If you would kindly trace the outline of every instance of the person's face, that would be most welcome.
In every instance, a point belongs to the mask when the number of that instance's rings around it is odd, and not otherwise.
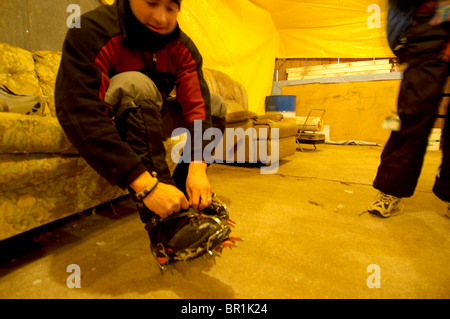
[[[130,6],[133,13],[137,19],[151,30],[160,34],[169,34],[175,30],[177,23],[177,17],[179,10],[179,8],[177,4],[171,0],[130,0]]]

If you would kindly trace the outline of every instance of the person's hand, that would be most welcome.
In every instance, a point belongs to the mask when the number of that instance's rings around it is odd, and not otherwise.
[[[184,210],[189,209],[189,203],[182,191],[170,184],[159,182],[153,190],[142,200],[145,206],[156,214],[163,218],[166,218],[174,213],[178,212],[183,209]],[[152,177],[149,172],[144,172],[129,185],[136,193],[140,192],[152,183]]]
[[[170,184],[159,182],[152,192],[143,199],[143,203],[152,211],[161,217],[166,218],[174,213],[176,213],[183,209],[184,210],[189,209],[189,203],[184,194],[176,187]]]
[[[212,201],[212,197],[211,188],[206,172],[207,166],[206,162],[191,162],[189,165],[188,175],[186,181],[186,190],[189,200],[189,204],[192,208],[196,209],[201,210],[205,208],[210,205]]]

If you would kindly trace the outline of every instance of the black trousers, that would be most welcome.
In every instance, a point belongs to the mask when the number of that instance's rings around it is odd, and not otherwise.
[[[149,172],[156,172],[160,182],[174,185],[186,195],[186,181],[189,167],[189,163],[182,162],[178,163],[172,176],[166,161],[166,154],[163,141],[171,136],[173,129],[180,127],[186,127],[186,123],[182,114],[182,108],[175,98],[168,98],[163,100],[155,84],[144,74],[137,72],[124,72],[112,77],[104,101],[109,105],[114,116],[115,125],[122,139],[127,142],[141,159]],[[211,94],[211,103],[212,125],[224,132],[225,128],[226,104],[219,95]],[[147,223],[156,215],[140,202],[136,202],[142,222]],[[129,188],[130,193],[134,191]]]
[[[434,26],[428,25],[429,17],[416,18],[406,34],[406,43],[398,54],[401,62],[409,64],[402,79],[398,100],[398,110],[402,128],[397,132],[392,132],[381,155],[381,161],[373,186],[382,192],[399,197],[410,197],[414,193],[421,171],[430,133],[433,127],[439,105],[449,71],[449,64],[441,59],[440,55],[444,46],[449,40],[449,23]],[[438,172],[433,190],[438,197],[445,201],[450,201],[450,125],[449,116],[447,113],[443,135],[443,153],[441,165]]]

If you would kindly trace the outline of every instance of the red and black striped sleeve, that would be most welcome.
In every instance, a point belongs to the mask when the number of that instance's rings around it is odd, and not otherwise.
[[[126,188],[132,180],[146,170],[140,159],[126,142],[122,141],[110,118],[105,113],[106,106],[102,99],[109,84],[108,71],[110,67],[114,62],[114,51],[112,47],[115,43],[120,32],[115,14],[108,6],[102,6],[100,10],[91,12],[81,16],[82,27],[69,29],[64,42],[61,62],[55,85],[55,104],[57,116],[63,129],[80,154],[96,171],[113,185],[118,185],[122,188]],[[117,30],[116,34],[111,36]]]

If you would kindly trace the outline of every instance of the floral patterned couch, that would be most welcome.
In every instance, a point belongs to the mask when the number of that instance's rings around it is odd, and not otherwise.
[[[4,85],[17,94],[26,94],[46,97],[45,108],[36,115],[28,115],[10,112],[0,111],[0,241],[37,227],[96,206],[127,194],[127,192],[116,186],[112,186],[92,169],[68,140],[56,117],[54,102],[54,86],[62,52],[46,51],[31,52],[8,44],[0,43],[0,86]],[[175,165],[170,159],[170,148],[180,141],[170,140],[165,143],[169,168],[173,171]]]
[[[89,166],[69,141],[60,126],[55,114],[54,99],[54,86],[61,56],[60,52],[45,51],[31,52],[0,42],[0,85],[4,85],[16,94],[27,94],[46,97],[46,105],[41,115],[29,115],[10,112],[0,112],[0,240],[4,239],[109,201],[128,193],[116,186],[112,186]]]

